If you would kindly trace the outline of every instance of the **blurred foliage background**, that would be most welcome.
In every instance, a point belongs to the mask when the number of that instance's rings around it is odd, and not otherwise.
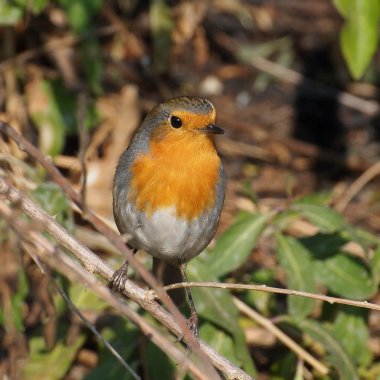
[[[264,284],[379,303],[380,259],[380,197],[377,177],[379,152],[379,72],[378,29],[380,6],[377,0],[323,0],[317,1],[237,0],[189,1],[87,0],[0,0],[0,116],[47,154],[78,190],[83,183],[83,163],[86,163],[86,204],[112,224],[112,178],[117,161],[143,116],[160,101],[181,94],[207,96],[216,106],[219,124],[227,131],[217,142],[229,179],[225,206],[218,234],[210,249],[187,266],[191,280]],[[200,337],[257,379],[380,379],[379,312],[296,297],[244,291],[234,292],[207,288],[193,290],[201,320]],[[0,219],[1,268],[0,273],[0,377],[16,379],[127,379],[132,378],[79,321],[21,247],[11,229]],[[0,172],[31,197],[83,242],[117,268],[123,260],[72,208],[68,200],[40,167],[10,141],[0,139]],[[129,322],[115,315],[106,303],[84,287],[54,275],[73,301],[144,379],[178,379],[179,368]],[[235,296],[265,317],[328,368],[328,373],[322,375],[257,321],[246,316],[237,305]],[[150,265],[148,257],[140,257]]]

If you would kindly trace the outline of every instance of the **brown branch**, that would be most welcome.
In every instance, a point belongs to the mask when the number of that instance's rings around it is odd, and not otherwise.
[[[58,242],[78,258],[89,272],[98,274],[108,281],[109,281],[115,271],[105,262],[74,238],[48,214],[24,195],[20,191],[9,185],[5,179],[0,176],[0,195],[19,208],[36,222],[38,226],[42,228],[46,231]],[[124,294],[134,301],[147,311],[177,336],[183,338],[187,344],[192,343],[188,337],[183,335],[183,329],[176,319],[156,302],[152,296],[151,292],[143,290],[131,281],[127,279]],[[197,346],[191,348],[196,349],[202,353],[202,358],[205,357],[229,379],[240,379],[247,380],[252,379],[251,377],[219,354],[204,342],[199,341]],[[215,371],[210,372],[208,367],[203,366],[202,370],[206,374],[208,379],[219,378]],[[179,316],[184,320],[183,315]]]
[[[145,319],[119,299],[105,286],[100,283],[93,275],[83,270],[81,266],[71,258],[58,249],[37,230],[35,225],[29,224],[16,217],[19,216],[8,206],[4,203],[0,203],[0,214],[7,220],[9,225],[16,231],[25,244],[34,246],[39,259],[47,263],[50,267],[64,275],[73,282],[81,283],[95,292],[99,297],[103,299],[110,305],[120,314],[126,317],[134,323],[148,337],[169,356],[186,367],[197,379],[204,380],[208,380],[204,373],[190,360],[187,355],[177,348],[171,341],[155,328],[145,321]]]
[[[129,262],[132,267],[137,271],[150,287],[154,289],[159,297],[174,317],[181,328],[184,341],[191,346],[194,352],[198,354],[205,363],[206,367],[208,366],[202,352],[198,350],[198,345],[184,318],[165,291],[162,287],[158,285],[154,277],[135,257],[120,236],[100,219],[90,208],[87,208],[85,213],[83,213],[83,207],[80,194],[73,189],[71,185],[66,179],[52,163],[51,160],[7,123],[0,120],[0,131],[17,143],[20,150],[25,151],[40,163],[47,171],[51,176],[55,182],[62,190],[82,212],[83,218],[87,220],[119,250]],[[90,266],[87,270],[91,270],[91,263],[83,257],[85,263]],[[213,372],[210,366],[209,371]]]
[[[244,290],[251,290],[267,292],[315,299],[332,304],[336,303],[374,310],[380,311],[380,305],[375,304],[367,301],[358,301],[342,298],[334,297],[318,294],[295,290],[274,287],[263,285],[241,284],[220,283],[214,282],[188,282],[184,283],[179,283],[166,286],[163,288],[167,291],[174,289],[189,287],[201,287],[225,289]]]

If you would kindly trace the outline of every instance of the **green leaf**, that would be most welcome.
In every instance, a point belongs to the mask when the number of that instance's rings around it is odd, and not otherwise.
[[[345,23],[340,34],[340,41],[342,52],[351,74],[355,79],[359,79],[363,74],[374,54],[376,50],[378,42],[378,27],[380,15],[380,4],[378,0],[334,0],[335,5],[345,19]]]
[[[228,291],[217,288],[193,288],[192,292],[196,300],[195,304],[198,312],[201,316],[221,327],[232,334],[234,333],[237,326],[237,321],[239,314],[237,309],[234,304]],[[192,260],[188,265],[186,271],[190,281],[217,281],[208,268]]]
[[[60,111],[59,105],[54,92],[52,83],[43,79],[34,85],[33,90],[27,94],[31,117],[39,132],[39,148],[45,153],[53,156],[59,154],[63,148],[65,137],[65,122],[63,116]],[[36,100],[35,97],[39,93],[40,99]]]
[[[32,13],[36,15],[40,14],[45,8],[48,4],[50,0],[33,0],[32,2],[28,2],[31,8]]]
[[[237,222],[227,229],[224,233],[218,240],[214,249],[209,255],[200,257],[198,260],[203,262],[203,265],[207,267],[209,272],[214,276],[218,278],[240,267],[246,260],[251,253],[259,236],[266,226],[268,221],[272,217],[272,213],[262,215],[260,214],[242,213],[239,217]]]
[[[371,352],[368,346],[369,334],[367,323],[367,319],[368,311],[366,310],[355,307],[343,306],[339,312],[335,320],[333,327],[333,334],[340,343],[351,358],[352,361],[358,365],[363,366],[368,365],[371,360]]]
[[[317,193],[309,194],[298,198],[294,200],[293,204],[295,205],[299,204],[306,205],[304,204],[309,204],[317,206],[325,206],[329,204],[329,203],[332,199],[332,194],[329,192],[319,192]]]
[[[61,342],[57,342],[53,350],[47,351],[43,337],[34,337],[29,340],[29,352],[30,354],[29,359],[24,369],[22,378],[25,380],[59,380],[63,378],[75,359],[78,350],[83,344],[85,340],[84,334],[77,337],[74,343],[68,346]]]
[[[119,317],[108,317],[108,325],[101,330],[102,335],[115,349],[123,358],[133,370],[137,370],[140,362],[136,353],[138,350],[138,333],[137,328],[127,321]],[[100,355],[99,364],[89,373],[85,376],[84,380],[97,380],[101,379],[114,380],[130,380],[134,379],[130,373],[124,368],[102,343],[98,342]]]
[[[193,288],[192,292],[197,310],[200,316],[220,327],[232,335],[235,343],[235,347],[236,357],[243,363],[243,367],[246,372],[252,375],[256,373],[252,359],[246,345],[244,332],[238,323],[238,319],[239,313],[235,305],[229,292],[221,289],[201,288]],[[187,271],[190,281],[216,281],[216,279],[211,271],[200,262],[192,259],[187,268]]]
[[[238,357],[236,355],[235,348],[235,344],[233,340],[230,335],[226,334],[223,330],[217,328],[213,325],[209,323],[203,323],[200,329],[200,333],[203,339],[221,355],[223,356],[240,367],[242,364]]]
[[[108,307],[108,303],[102,299],[93,291],[81,284],[76,283],[72,283],[69,287],[69,296],[73,303],[82,311],[100,312]]]
[[[55,218],[57,222],[61,224],[70,231],[73,231],[74,222],[73,221],[73,217],[68,199],[66,197],[63,193],[59,186],[54,183],[50,182],[44,182],[39,184],[37,188],[32,193],[33,198],[44,210]]]
[[[275,359],[270,369],[271,375],[270,380],[279,380],[294,379],[295,374],[297,365],[297,358],[295,354],[291,351],[285,351]]]
[[[83,60],[83,66],[85,70],[87,81],[91,89],[94,93],[98,95],[102,93],[102,86],[101,82],[103,77],[103,68],[101,48],[98,39],[89,37],[85,41],[81,46],[81,53]]]
[[[77,136],[78,134],[77,120],[78,106],[77,97],[73,96],[67,89],[61,80],[56,80],[51,82],[52,89],[54,93],[54,96],[65,125],[65,130],[67,134]],[[94,67],[102,64],[96,53],[97,47],[91,47],[91,39],[85,39],[89,42],[89,46],[85,48],[80,47],[81,57],[82,61],[84,61],[84,68],[86,71],[90,87],[94,90],[99,90],[101,77],[100,77],[95,73],[93,77],[89,72]],[[89,130],[97,123],[97,115],[94,101],[92,99],[88,99],[85,109],[84,122],[85,127]],[[91,53],[93,49],[95,52]]]
[[[11,4],[10,4],[8,0],[0,0],[0,26],[11,26],[17,24],[21,19],[23,15],[23,12],[21,8],[15,5]]]
[[[360,228],[354,227],[350,225],[347,225],[345,229],[341,232],[342,237],[346,239],[348,241],[352,240],[358,244],[362,247],[364,251],[368,251],[373,245],[378,245],[379,243],[379,237],[375,235],[375,234]]]
[[[12,309],[12,317],[14,325],[19,332],[24,331],[24,320],[25,302],[25,298],[27,297],[29,289],[28,284],[28,280],[25,272],[21,264],[19,269],[18,284],[18,288],[17,292],[13,294],[11,299]]]
[[[149,14],[150,18],[151,29],[153,40],[153,49],[154,47],[153,58],[154,68],[157,73],[164,73],[168,68],[171,49],[171,32],[175,24],[173,20],[170,8],[164,0],[151,0],[150,10]]]
[[[340,230],[345,226],[345,222],[342,216],[338,213],[332,209],[325,206],[321,206],[312,204],[305,204],[297,203],[291,207],[296,210],[313,224],[317,226],[324,233],[333,233]]]
[[[336,369],[340,374],[340,378],[346,380],[359,380],[359,378],[354,364],[340,343],[330,332],[325,326],[316,321],[304,319],[305,320],[293,319],[292,323],[299,328],[305,333],[318,342],[325,348],[329,355],[328,360]]]
[[[311,268],[316,274],[318,281],[325,285],[329,290],[336,294],[347,298],[361,300],[367,299],[377,292],[377,288],[376,284],[373,280],[370,273],[362,262],[351,256],[343,252],[341,252],[333,256],[324,260],[319,260],[314,263],[314,268]]]
[[[298,362],[297,365],[296,373],[294,377],[294,380],[302,380],[304,379],[306,374],[304,372],[304,366],[302,362]]]
[[[6,314],[4,308],[0,309],[0,325],[6,330],[11,330],[15,328],[18,332],[24,332],[24,324],[25,300],[28,294],[29,289],[27,277],[24,270],[20,262],[19,264],[19,268],[17,290],[11,294],[11,309],[9,314]]]
[[[249,64],[257,57],[269,57],[275,53],[286,51],[292,49],[292,41],[289,36],[285,36],[275,40],[271,40],[267,42],[257,43],[247,42],[249,43],[240,43],[236,48],[236,57],[240,62],[244,63]]]
[[[171,361],[163,352],[162,350],[152,343],[150,342],[147,348],[147,362],[149,374],[149,379],[156,380],[168,379],[172,379],[176,378],[175,373],[176,368],[176,364]]]
[[[75,31],[80,32],[86,32],[91,26],[93,18],[100,9],[102,5],[102,0],[84,0],[80,1],[74,0],[59,0],[59,4],[63,7],[67,14],[67,18],[71,26]]]
[[[297,239],[283,235],[279,233],[276,235],[277,247],[277,253],[280,263],[284,268],[287,274],[287,286],[291,289],[316,293],[316,288],[311,270],[310,271],[312,260],[311,262],[310,254]],[[312,311],[316,301],[312,299],[308,299],[303,297],[288,296],[287,301],[288,303],[289,313],[295,317],[300,318],[306,317]]]
[[[35,0],[31,1],[27,0],[13,0],[13,3],[17,4],[24,12],[26,11],[30,11],[35,15],[41,13],[46,6],[48,4],[49,0]]]
[[[299,239],[299,241],[311,254],[314,258],[321,259],[329,257],[334,255],[341,250],[341,248],[348,242],[340,234],[336,233],[330,234],[325,234],[319,233],[309,237]]]
[[[247,303],[253,306],[261,313],[266,316],[269,316],[270,312],[270,309],[274,302],[274,294],[269,292],[253,291],[246,291],[244,298]],[[268,286],[275,286],[275,278],[273,270],[266,268],[261,268],[256,271],[252,273],[250,283],[260,284],[264,284]]]
[[[59,80],[54,81],[50,82],[54,94],[55,102],[58,106],[58,110],[62,118],[65,125],[65,132],[72,134],[77,131],[77,124],[76,115],[77,111],[76,106],[76,97],[71,95],[65,86],[63,82]]]
[[[370,233],[355,227],[347,223],[344,228],[340,232],[341,236],[348,241],[356,242],[367,254],[372,246],[379,243],[379,239],[376,237],[374,241],[374,236]]]

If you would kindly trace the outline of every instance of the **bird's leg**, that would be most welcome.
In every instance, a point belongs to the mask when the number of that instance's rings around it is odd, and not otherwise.
[[[127,275],[129,263],[127,259],[119,269],[115,270],[115,271],[109,283],[109,287],[111,288],[113,292],[118,292],[122,293],[123,292],[125,288],[125,284],[128,278],[128,275]],[[137,249],[133,249],[132,254],[133,252],[133,256],[138,251]]]
[[[190,312],[191,312],[189,320],[189,327],[193,334],[195,338],[199,338],[198,323],[198,317],[193,298],[189,287],[185,288],[190,307]],[[185,270],[186,264],[181,264],[180,267],[181,272],[183,279],[183,281],[187,283],[188,281],[187,276]]]

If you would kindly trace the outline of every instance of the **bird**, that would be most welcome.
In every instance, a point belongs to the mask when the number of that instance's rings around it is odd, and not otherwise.
[[[168,100],[154,107],[146,116],[132,138],[128,147],[121,155],[115,171],[113,189],[113,208],[114,218],[119,232],[129,237],[127,244],[136,253],[139,249],[153,256],[153,272],[158,280],[163,286],[178,282],[188,281],[185,270],[187,262],[202,252],[209,244],[216,232],[219,222],[225,196],[226,178],[222,163],[215,146],[214,136],[223,134],[224,130],[215,124],[216,112],[214,105],[208,99],[192,96],[180,96]],[[192,296],[189,288],[181,288],[168,293],[177,306],[182,305],[188,296],[191,314],[189,324],[194,335],[198,336],[198,317]],[[114,274],[110,283],[112,289],[123,290],[128,267],[127,260]]]

